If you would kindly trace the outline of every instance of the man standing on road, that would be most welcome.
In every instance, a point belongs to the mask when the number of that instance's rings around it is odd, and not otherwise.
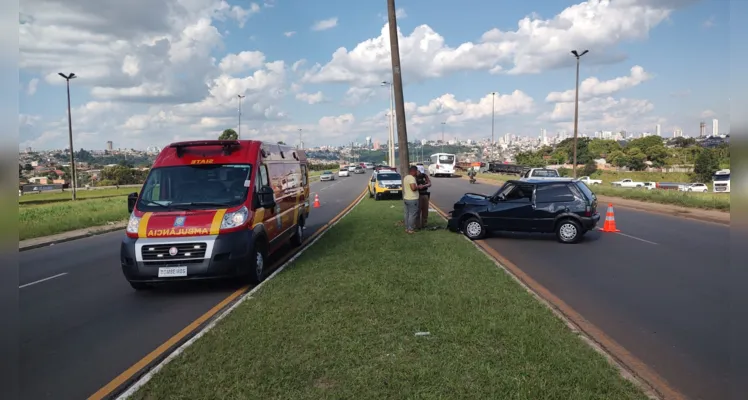
[[[429,204],[430,194],[428,189],[431,185],[430,179],[426,173],[422,165],[417,166],[418,172],[416,179],[417,184],[420,187],[419,192],[419,211],[416,220],[416,229],[423,229],[426,227],[428,220]]]
[[[418,213],[419,197],[419,190],[422,188],[417,184],[416,177],[418,170],[416,166],[410,166],[408,173],[403,180],[403,195],[405,214],[405,223],[406,233],[411,234],[415,232],[416,217]]]

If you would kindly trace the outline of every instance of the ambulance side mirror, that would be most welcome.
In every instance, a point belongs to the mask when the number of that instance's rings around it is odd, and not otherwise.
[[[268,186],[264,186],[259,189],[258,194],[258,201],[261,208],[269,209],[275,207],[276,204],[272,187]]]
[[[138,192],[134,192],[129,194],[127,199],[128,211],[130,213],[132,213],[135,207],[135,205],[138,199]]]

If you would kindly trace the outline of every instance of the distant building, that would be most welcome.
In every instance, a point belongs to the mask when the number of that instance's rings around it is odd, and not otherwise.
[[[705,122],[701,122],[700,125],[700,132],[699,136],[702,138],[706,136],[706,126]]]
[[[112,151],[113,149],[113,142],[111,141],[107,141],[106,144],[106,148],[108,151]]]
[[[712,122],[712,136],[718,136],[719,132],[718,124],[718,120],[717,119],[713,119]]]

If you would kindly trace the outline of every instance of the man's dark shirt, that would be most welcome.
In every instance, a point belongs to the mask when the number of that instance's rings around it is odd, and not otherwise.
[[[416,176],[416,181],[418,185],[423,185],[427,184],[427,178],[426,174],[422,173],[419,172]],[[428,188],[421,188],[423,189],[419,189],[419,195],[429,195]]]

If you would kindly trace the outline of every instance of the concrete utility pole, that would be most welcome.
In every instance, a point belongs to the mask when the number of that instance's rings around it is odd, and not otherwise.
[[[77,174],[75,165],[74,150],[72,128],[71,110],[70,89],[70,80],[77,77],[74,73],[70,73],[66,75],[62,73],[57,73],[66,80],[67,88],[67,111],[68,115],[69,135],[69,143],[71,170],[71,176],[72,196],[72,200],[76,201]]]
[[[238,126],[237,139],[241,139],[241,125],[242,105],[242,99],[246,97],[246,96],[238,94],[237,96],[239,99],[238,119]]]
[[[574,128],[573,151],[573,178],[577,178],[577,159],[578,125],[578,116],[579,94],[579,78],[580,58],[588,52],[588,50],[584,50],[581,54],[575,50],[570,51],[576,58],[576,80],[575,103]]]
[[[402,82],[401,69],[397,31],[395,0],[387,0],[391,55],[396,112],[398,139],[398,146],[400,150],[400,172],[404,177],[410,165],[409,160],[407,132],[404,105],[404,98]]]

